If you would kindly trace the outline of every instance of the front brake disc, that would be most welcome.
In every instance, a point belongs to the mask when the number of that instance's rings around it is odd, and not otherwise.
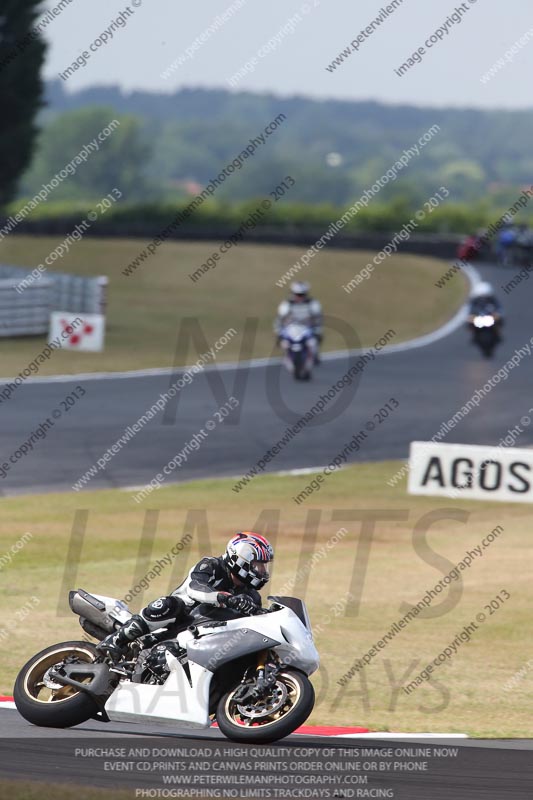
[[[284,706],[288,694],[287,687],[281,682],[277,682],[269,694],[267,698],[249,704],[237,705],[240,714],[246,717],[256,719],[272,715]]]

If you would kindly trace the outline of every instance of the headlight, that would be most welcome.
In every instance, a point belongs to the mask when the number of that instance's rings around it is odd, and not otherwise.
[[[474,317],[474,326],[477,328],[492,327],[495,322],[493,315],[482,315]]]

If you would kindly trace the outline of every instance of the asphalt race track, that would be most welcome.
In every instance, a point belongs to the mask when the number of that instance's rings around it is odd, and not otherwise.
[[[530,341],[533,331],[528,285],[506,296],[500,291],[507,315],[505,338],[491,361],[483,359],[462,328],[426,347],[381,355],[366,366],[360,380],[337,396],[328,408],[325,424],[307,427],[268,464],[266,472],[326,465],[392,397],[400,404],[395,412],[368,434],[352,461],[406,458],[410,441],[429,439],[514,353]],[[213,429],[197,451],[192,452],[172,480],[187,480],[209,476],[242,475],[281,437],[287,426],[307,411],[359,358],[324,360],[310,384],[297,384],[275,364],[200,374],[181,391],[174,419],[164,421],[166,411],[148,425],[88,484],[88,489],[141,486],[150,481],[232,394],[240,401],[238,420],[231,416]],[[73,484],[169,386],[169,376],[140,377],[29,383],[21,386],[10,400],[0,405],[3,422],[2,460],[6,460],[77,384],[81,383],[87,393],[9,473],[0,486],[4,495],[42,491],[70,491]],[[151,726],[106,725],[93,722],[69,731],[33,728],[13,710],[0,711],[0,778],[27,777],[30,762],[32,779],[127,787],[150,785],[144,777],[101,773],[71,754],[76,741],[136,741],[192,742],[210,746],[221,737],[217,730],[179,734]],[[416,800],[530,798],[533,781],[532,742],[451,740],[446,743],[461,747],[458,758],[426,774],[388,774],[387,783],[399,800]],[[527,356],[444,441],[495,444],[533,407],[532,363]],[[289,736],[283,746],[316,748],[360,746],[362,740],[324,738],[313,736]],[[480,272],[499,290],[515,272],[484,264]],[[533,444],[533,424],[516,442],[516,447]],[[211,385],[214,374],[224,383],[215,397]],[[384,740],[364,739],[365,746],[386,747]],[[279,384],[281,397],[273,398],[271,388]],[[292,412],[283,411],[281,399]]]
[[[363,461],[406,458],[410,441],[428,439],[532,336],[531,307],[527,283],[505,297],[499,286],[508,282],[516,271],[484,264],[481,274],[492,282],[504,303],[507,316],[505,339],[491,360],[485,360],[462,328],[428,346],[376,356],[350,386],[329,401],[322,419],[307,426],[266,465],[266,472],[327,465],[392,396],[400,406],[370,433],[348,460]],[[171,404],[140,431],[88,484],[88,489],[144,486],[188,443],[232,394],[240,401],[239,409],[217,425],[168,480],[179,481],[212,476],[239,476],[249,470],[282,436],[288,425],[304,414],[359,360],[356,356],[323,361],[310,383],[296,383],[278,364],[203,372],[179,392],[177,408]],[[25,383],[1,406],[4,462],[80,382],[87,392],[22,459],[17,460],[0,484],[3,494],[46,491],[67,491],[169,386],[169,376],[151,375],[140,377]],[[443,441],[479,444],[497,444],[532,406],[532,361],[527,357]],[[527,446],[533,442],[533,429],[526,429],[514,446]]]
[[[334,750],[345,749],[336,758],[349,758],[353,764],[355,756],[348,756],[349,748],[375,748],[373,758],[389,763],[394,761],[413,762],[417,757],[391,758],[386,749],[401,747],[409,754],[412,748],[458,748],[457,756],[429,760],[430,770],[423,772],[392,771],[385,774],[365,771],[369,781],[364,789],[388,789],[389,795],[349,795],[329,788],[329,797],[392,796],[400,800],[492,800],[510,797],[520,800],[530,799],[533,780],[532,742],[522,741],[483,741],[444,739],[383,740],[292,735],[281,742],[266,746],[271,761],[281,758],[319,763],[325,748],[330,761]],[[214,747],[226,747],[225,758],[231,758],[230,748],[238,748],[240,759],[250,746],[230,743],[215,728],[205,732],[163,732],[155,727],[90,723],[65,731],[35,728],[20,718],[17,712],[5,710],[0,716],[0,778],[11,779],[28,778],[28,764],[31,763],[31,781],[62,782],[112,788],[130,789],[134,798],[136,789],[161,786],[161,773],[146,771],[110,772],[103,766],[104,758],[94,759],[75,756],[76,748],[107,747],[139,747],[152,749],[149,760],[158,762],[152,748],[187,747],[196,758],[200,748],[204,758],[210,758]],[[269,797],[277,797],[275,790]],[[250,757],[258,755],[250,751]]]

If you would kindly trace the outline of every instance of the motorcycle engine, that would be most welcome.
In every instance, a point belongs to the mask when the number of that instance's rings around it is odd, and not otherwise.
[[[187,664],[187,655],[185,650],[179,646],[177,642],[169,641],[160,644],[154,647],[147,656],[143,663],[144,678],[143,682],[153,684],[163,684],[168,677],[170,671],[167,663],[166,656],[167,652],[173,656],[177,657],[181,664]]]

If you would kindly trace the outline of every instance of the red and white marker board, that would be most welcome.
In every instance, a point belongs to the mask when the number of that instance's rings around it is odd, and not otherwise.
[[[53,312],[50,317],[50,326],[49,341],[59,341],[62,349],[75,350],[89,352],[100,352],[104,350],[105,330],[105,316],[101,314],[79,314],[72,312]]]

